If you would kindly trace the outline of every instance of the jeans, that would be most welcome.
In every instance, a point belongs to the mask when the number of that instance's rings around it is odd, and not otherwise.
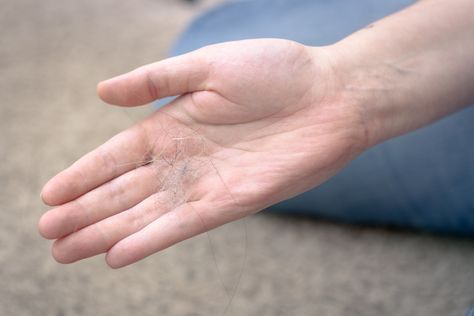
[[[470,311],[467,312],[465,316],[474,316],[474,308],[473,306],[470,310]]]
[[[289,212],[354,223],[400,227],[419,230],[474,236],[474,107],[471,106],[412,133],[389,140],[365,152],[330,180],[307,192],[271,207],[274,212]],[[412,0],[365,0],[361,1],[343,0],[326,1],[310,0],[246,0],[226,3],[205,13],[193,22],[175,44],[171,55],[184,53],[209,44],[233,40],[268,37],[291,39],[307,45],[319,46],[333,43],[372,22],[411,4]]]

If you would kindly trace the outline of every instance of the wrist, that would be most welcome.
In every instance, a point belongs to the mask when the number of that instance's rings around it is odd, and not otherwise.
[[[345,135],[346,139],[350,139],[350,151],[356,156],[370,147],[369,132],[369,126],[366,117],[365,109],[361,106],[362,98],[354,98],[350,91],[346,90],[344,80],[342,66],[338,55],[332,46],[317,47],[308,47],[307,48],[310,53],[314,70],[312,99],[311,106],[315,113],[314,117],[324,117],[325,120],[329,120],[339,125],[338,129]]]
[[[454,3],[441,1],[415,4],[408,8],[374,23],[370,28],[365,28],[358,31],[337,43],[326,47],[339,83],[339,93],[346,102],[352,102],[359,109],[367,130],[367,143],[369,147],[386,140],[409,132],[431,123],[472,103],[474,99],[472,85],[474,74],[471,69],[474,46],[468,30],[472,29],[472,19],[468,19],[472,2],[460,0]]]
[[[324,101],[333,105],[336,109],[340,109],[354,117],[355,129],[360,130],[359,147],[365,150],[380,142],[382,137],[378,127],[382,118],[380,114],[374,108],[375,103],[381,105],[382,99],[376,91],[380,92],[385,90],[383,82],[374,79],[380,76],[375,74],[376,70],[372,70],[355,61],[351,56],[350,52],[342,49],[336,45],[321,47],[311,47],[314,62],[322,66],[325,70],[318,72],[319,76],[314,81],[316,85],[324,84],[325,88],[324,93]],[[373,75],[368,75],[371,71]]]
[[[352,42],[348,46],[343,41],[325,48],[327,53],[330,57],[331,66],[337,83],[336,92],[340,101],[351,105],[359,115],[365,131],[365,147],[369,148],[381,142],[410,130],[410,118],[406,118],[406,109],[410,100],[414,97],[410,91],[410,87],[405,83],[409,82],[408,77],[413,76],[412,71],[397,63],[379,56],[370,49],[364,52],[359,48],[366,46],[361,43]]]

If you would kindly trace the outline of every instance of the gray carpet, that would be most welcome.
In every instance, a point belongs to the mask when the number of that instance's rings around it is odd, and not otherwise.
[[[223,315],[345,315],[399,315],[460,316],[474,300],[474,242],[460,239],[346,226],[302,219],[261,214],[182,243],[135,265],[119,270],[110,270],[99,257],[68,266],[56,264],[49,254],[50,244],[37,235],[36,222],[45,209],[38,197],[41,186],[48,178],[100,143],[144,116],[148,110],[125,110],[104,105],[94,96],[97,81],[163,57],[172,41],[190,18],[202,9],[202,5],[194,6],[175,0],[100,1],[2,0],[0,6],[0,142],[0,315]],[[244,257],[246,262],[238,289],[228,309],[229,294],[239,278]]]

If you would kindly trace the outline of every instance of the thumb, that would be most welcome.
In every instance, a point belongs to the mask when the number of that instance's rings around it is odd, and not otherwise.
[[[97,92],[100,98],[104,101],[111,104],[123,106],[136,106],[145,104],[164,97],[184,94],[205,89],[209,71],[209,65],[200,50],[189,53],[140,67],[128,73],[100,82],[97,87]]]

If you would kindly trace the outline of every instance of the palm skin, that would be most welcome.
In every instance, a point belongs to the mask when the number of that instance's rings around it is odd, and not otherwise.
[[[132,72],[101,83],[98,88],[99,94],[106,102],[126,106],[140,105],[171,94],[181,96],[142,122],[121,133],[56,176],[45,185],[42,194],[43,202],[55,207],[43,215],[39,223],[39,231],[45,238],[54,239],[53,255],[59,262],[68,263],[105,252],[107,263],[114,268],[125,266],[183,240],[228,222],[238,219],[307,190],[327,180],[365,148],[365,130],[361,114],[347,96],[329,56],[329,48],[310,48],[293,42],[281,40],[251,40],[210,46],[191,53],[139,68]]]

